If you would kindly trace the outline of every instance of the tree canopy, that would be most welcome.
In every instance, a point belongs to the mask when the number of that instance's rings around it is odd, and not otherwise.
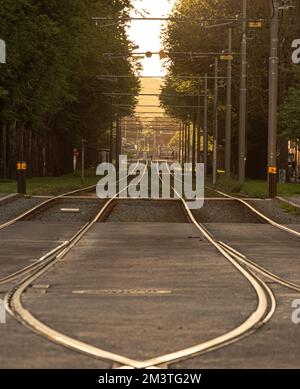
[[[139,88],[139,82],[135,70],[139,65],[127,55],[117,61],[103,54],[108,52],[128,54],[133,45],[127,38],[125,22],[121,21],[104,25],[109,23],[96,22],[92,18],[96,16],[119,17],[128,14],[132,5],[130,0],[83,0],[79,1],[69,0],[0,0],[0,38],[6,42],[7,52],[7,65],[1,65],[0,80],[0,122],[8,128],[14,122],[17,128],[23,127],[42,133],[62,135],[69,138],[71,143],[76,144],[76,139],[83,137],[92,143],[106,136],[105,132],[109,128],[111,120],[111,102],[108,96],[102,94],[106,92],[131,92],[135,95]],[[122,74],[134,77],[121,79],[117,83],[97,78],[98,74]],[[134,96],[124,96],[121,102],[128,105],[128,110],[121,111],[124,115],[129,114],[135,108],[136,100]]]

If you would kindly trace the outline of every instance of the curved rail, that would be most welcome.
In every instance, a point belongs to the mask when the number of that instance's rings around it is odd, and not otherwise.
[[[86,233],[101,216],[115,197],[109,200],[104,206],[94,220],[85,227],[78,236],[58,253],[54,253],[47,263],[41,268],[17,286],[5,296],[5,301],[6,309],[14,316],[23,323],[39,334],[54,342],[98,359],[102,359],[116,363],[123,366],[128,366],[134,368],[149,368],[172,363],[214,350],[232,343],[251,333],[264,324],[271,318],[275,310],[275,300],[273,295],[267,285],[252,272],[242,267],[219,243],[214,241],[205,230],[197,223],[183,198],[181,199],[189,215],[191,220],[197,228],[211,243],[250,283],[256,292],[258,300],[258,304],[257,308],[249,317],[245,322],[236,328],[220,336],[197,345],[172,353],[149,359],[145,361],[138,361],[97,348],[61,333],[47,326],[32,315],[22,304],[22,294],[32,283],[48,271],[57,262],[69,252],[72,248]]]
[[[129,184],[114,196],[106,202],[94,219],[83,227],[72,239],[46,255],[47,261],[42,264],[34,273],[24,280],[5,295],[4,300],[6,309],[10,314],[32,330],[53,342],[96,358],[107,360],[123,365],[129,365],[136,368],[140,368],[140,362],[100,349],[70,337],[62,333],[51,328],[33,316],[22,304],[22,294],[32,283],[43,275],[68,253],[82,238],[102,216],[111,204],[122,192],[128,189]],[[143,177],[147,168],[146,167],[140,181]]]

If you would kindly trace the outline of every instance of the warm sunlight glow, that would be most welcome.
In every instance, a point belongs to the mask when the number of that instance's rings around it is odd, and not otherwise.
[[[140,47],[135,52],[145,52],[149,51],[154,52],[159,52],[163,47],[160,36],[162,27],[167,23],[163,21],[132,21],[128,31],[130,39]],[[169,16],[177,0],[134,0],[135,12],[130,13],[132,17],[146,17],[163,18]],[[142,61],[143,69],[140,74],[143,76],[155,76],[162,77],[167,73],[163,66],[163,62],[158,55],[153,55],[152,58],[144,58]],[[148,116],[148,113],[145,114],[141,112],[159,112],[164,113],[164,110],[159,107],[159,101],[158,97],[152,96],[139,96],[139,103],[136,112],[140,114],[141,117]],[[142,79],[142,89],[141,93],[158,93],[160,89],[162,80],[158,78],[159,79]],[[145,105],[152,105],[152,107],[145,107]]]
[[[162,26],[165,24],[161,21],[132,21],[130,25],[129,32],[130,39],[140,47],[137,51],[142,52],[152,51],[153,52],[159,52],[162,47],[160,36]],[[137,10],[130,15],[133,17],[140,17],[141,12],[143,17],[168,17],[176,1],[177,0],[134,0],[134,5]],[[142,62],[144,67],[142,75],[153,76],[165,75],[165,71],[162,66],[163,61],[161,61],[157,55],[156,55],[149,59],[145,58]]]

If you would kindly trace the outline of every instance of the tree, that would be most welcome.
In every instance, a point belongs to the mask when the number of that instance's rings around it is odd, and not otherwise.
[[[300,89],[290,88],[284,102],[281,107],[279,115],[279,132],[280,136],[286,139],[293,140],[300,138]]]
[[[134,75],[138,64],[130,60],[128,55],[117,62],[103,55],[105,52],[112,51],[130,53],[132,45],[126,34],[125,22],[121,21],[103,28],[92,20],[93,16],[112,16],[118,18],[127,14],[132,5],[130,0],[113,0],[109,2],[102,0],[0,0],[0,37],[6,41],[7,49],[7,64],[1,67],[0,80],[0,155],[0,173],[4,176],[13,176],[15,172],[15,163],[18,158],[26,158],[32,174],[43,174],[42,167],[46,157],[47,172],[53,175],[71,170],[72,148],[78,145],[80,136],[86,138],[95,151],[99,145],[106,146],[106,132],[111,122],[110,100],[103,93],[112,91],[136,93],[139,89],[139,80]],[[111,73],[133,76],[114,85],[97,79],[97,74],[112,74]],[[135,97],[127,96],[121,102],[130,106],[124,115],[132,112],[136,103]]]

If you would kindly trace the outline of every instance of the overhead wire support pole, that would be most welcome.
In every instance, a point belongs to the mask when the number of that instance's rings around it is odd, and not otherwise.
[[[83,185],[85,178],[85,156],[86,150],[85,145],[87,142],[83,137],[81,140],[81,149],[82,147],[81,154],[81,182]]]
[[[182,138],[182,124],[180,124],[179,129],[179,134],[178,149],[178,160],[180,164],[181,162],[181,154],[182,144],[181,146]]]
[[[117,111],[116,124],[116,131],[115,150],[116,168],[117,173],[119,173],[119,162],[121,151],[121,129],[120,116],[119,111]]]
[[[225,142],[225,169],[226,177],[230,179],[231,173],[231,136],[232,114],[232,60],[229,58],[227,66],[227,78],[226,101],[226,118],[225,137],[226,141]],[[232,50],[232,28],[229,28],[228,35],[228,52],[230,53]]]
[[[113,161],[113,155],[114,133],[114,119],[113,114],[114,116],[113,109],[113,99],[111,96],[111,119],[110,136],[110,151],[109,162],[112,163]]]
[[[191,124],[190,115],[188,115],[188,128],[187,126],[188,134],[188,140],[187,138],[188,144],[188,163],[190,163],[191,159]]]
[[[200,97],[198,97],[197,116],[197,148],[197,163],[200,163],[201,161],[201,108],[203,108],[203,106],[201,106],[201,102]],[[200,90],[200,85],[199,84],[199,88]],[[199,93],[200,95],[200,91],[199,90]]]
[[[272,0],[271,38],[271,43],[269,63],[269,104],[268,127],[268,194],[269,198],[275,198],[277,195],[277,120],[278,98],[278,66],[279,60],[278,56],[279,26],[279,5],[278,0]]]
[[[204,165],[205,177],[207,177],[207,173],[208,153],[208,79],[207,74],[205,74],[204,89],[205,89],[204,104],[204,121],[203,125],[204,135],[203,143],[204,151]]]
[[[239,119],[239,182],[244,185],[245,179],[246,153],[246,137],[247,115],[247,0],[242,0],[242,31],[241,54],[241,65],[240,96]]]
[[[197,120],[196,111],[194,107],[193,111],[192,124],[192,174],[193,180],[195,179],[196,175],[196,164],[197,160],[196,155],[196,144],[197,126]]]
[[[188,120],[186,120],[185,127],[185,163],[188,163],[189,162],[188,157]]]
[[[185,149],[186,145],[185,147],[185,143],[186,135],[185,137],[186,132],[185,123],[183,120],[182,125],[182,162],[181,160],[182,165],[184,164],[186,160]]]
[[[218,78],[217,80],[218,72],[218,57],[216,57],[215,60],[215,76],[214,97],[214,107],[213,128],[213,185],[215,185],[217,181],[217,170],[218,148]]]

